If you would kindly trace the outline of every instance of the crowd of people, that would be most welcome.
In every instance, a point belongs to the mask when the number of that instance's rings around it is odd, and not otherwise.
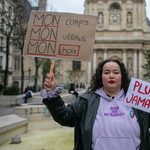
[[[76,88],[80,88],[81,90],[81,88],[86,89],[85,84],[82,83],[78,84],[77,82],[76,87]]]

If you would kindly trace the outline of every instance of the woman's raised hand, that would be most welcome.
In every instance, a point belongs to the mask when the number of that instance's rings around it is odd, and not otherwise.
[[[45,89],[48,91],[54,91],[56,88],[56,81],[53,73],[52,76],[51,82],[49,81],[50,79],[50,75],[48,74],[47,73],[46,78],[44,84]]]

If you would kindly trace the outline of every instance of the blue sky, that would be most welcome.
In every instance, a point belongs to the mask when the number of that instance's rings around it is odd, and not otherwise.
[[[54,11],[56,10],[58,12],[67,12],[74,13],[83,14],[84,12],[84,1],[86,0],[62,0],[64,1],[60,0],[47,0],[48,4],[48,6],[47,10],[54,10]],[[150,19],[150,0],[146,0],[146,14],[149,19]]]

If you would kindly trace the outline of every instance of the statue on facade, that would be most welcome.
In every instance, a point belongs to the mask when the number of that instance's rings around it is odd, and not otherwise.
[[[98,22],[98,24],[103,24],[103,16],[101,12],[99,15]]]
[[[128,64],[127,68],[128,70],[132,70],[132,59],[128,59]]]
[[[98,16],[98,27],[101,28],[103,27],[103,13],[100,12]]]
[[[132,24],[132,17],[131,13],[128,13],[127,18],[127,22],[128,24]]]

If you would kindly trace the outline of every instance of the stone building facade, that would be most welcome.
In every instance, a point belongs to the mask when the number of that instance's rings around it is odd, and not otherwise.
[[[6,11],[8,12],[7,18],[6,19],[5,15],[0,16],[0,84],[3,83],[4,85],[4,77],[6,66],[6,37],[3,31],[3,30],[6,31],[6,27],[4,22],[8,19],[9,16],[9,18],[13,17],[13,7],[15,7],[15,4],[10,0],[1,0],[0,3],[0,12],[2,13]],[[8,70],[7,83],[8,85],[12,83],[12,44],[10,44],[9,47],[9,51],[8,66]],[[11,40],[10,41],[11,43]]]
[[[85,8],[84,13],[86,14],[95,15],[98,17],[97,22],[97,26],[95,36],[95,41],[94,45],[93,50],[92,62],[87,63],[85,62],[81,62],[81,70],[83,75],[79,81],[88,85],[93,74],[99,62],[108,59],[117,59],[124,63],[129,72],[130,77],[134,77],[144,80],[143,73],[147,72],[141,66],[145,64],[146,62],[144,55],[145,52],[150,49],[150,27],[147,22],[149,18],[146,18],[146,12],[145,8],[146,4],[145,0],[85,0],[84,4]],[[72,71],[73,63],[69,61],[61,61],[62,68],[68,70],[64,73],[62,73],[61,80],[59,78],[58,82],[59,84],[67,82],[67,71]]]
[[[146,4],[145,0],[85,0],[85,14],[97,15],[98,17],[97,27],[93,52],[93,59],[91,63],[88,63],[88,76],[90,77],[99,62],[108,58],[117,59],[123,62],[128,70],[131,77],[132,76],[144,80],[143,75],[145,71],[141,66],[146,63],[145,57],[144,57],[143,53],[150,49],[150,28],[147,24],[146,12],[145,8]]]
[[[21,55],[21,50],[19,49],[19,45],[17,45],[17,41],[15,44],[15,41],[13,45],[12,62],[12,68],[13,72],[12,77],[12,82],[18,86],[20,89],[21,87]],[[29,57],[25,56],[23,59],[24,63],[23,65],[24,71],[24,79],[23,83],[24,85],[23,89],[27,88],[26,87],[26,83],[30,83],[31,86],[35,85],[34,84],[35,66],[35,61],[34,57]],[[26,18],[28,18],[28,20],[25,20],[24,23],[23,27],[25,28],[27,27],[30,16],[31,10],[36,10],[45,11],[46,4],[47,0],[39,0],[39,5],[35,7],[31,7],[30,3],[27,0],[24,7],[25,11]],[[38,82],[41,86],[43,79],[41,74],[42,70],[42,67],[40,67],[38,71],[39,77]],[[17,33],[14,29],[14,39],[16,35],[17,37]]]
[[[74,70],[74,64],[75,62],[67,60],[57,60],[57,64],[54,69],[61,74],[56,79],[58,86],[63,86],[67,83],[70,83],[69,76],[70,73],[77,73],[81,74],[81,78],[76,83],[80,84],[81,83],[88,85],[97,65],[101,61],[109,58],[113,59],[117,59],[123,62],[128,70],[131,77],[132,76],[144,80],[143,73],[147,71],[140,67],[146,63],[146,61],[143,53],[150,49],[150,27],[147,23],[146,12],[145,8],[146,4],[145,0],[85,0],[84,6],[85,6],[84,14],[97,15],[98,19],[97,20],[97,24],[95,36],[95,41],[94,45],[93,50],[92,62],[79,62],[79,68]],[[31,69],[30,80],[31,85],[34,85],[34,81],[33,77],[35,73],[35,65],[34,58],[30,57],[25,57],[24,66],[25,79],[24,83],[27,83],[29,80],[29,76],[28,72],[29,68]],[[43,66],[39,67],[39,74],[38,85],[42,86],[44,79],[42,74]],[[19,73],[15,75],[15,72],[13,72],[13,81],[18,81],[20,85],[19,77]],[[46,5],[46,1],[45,0],[39,5],[41,6]],[[26,84],[23,85],[26,86]]]

